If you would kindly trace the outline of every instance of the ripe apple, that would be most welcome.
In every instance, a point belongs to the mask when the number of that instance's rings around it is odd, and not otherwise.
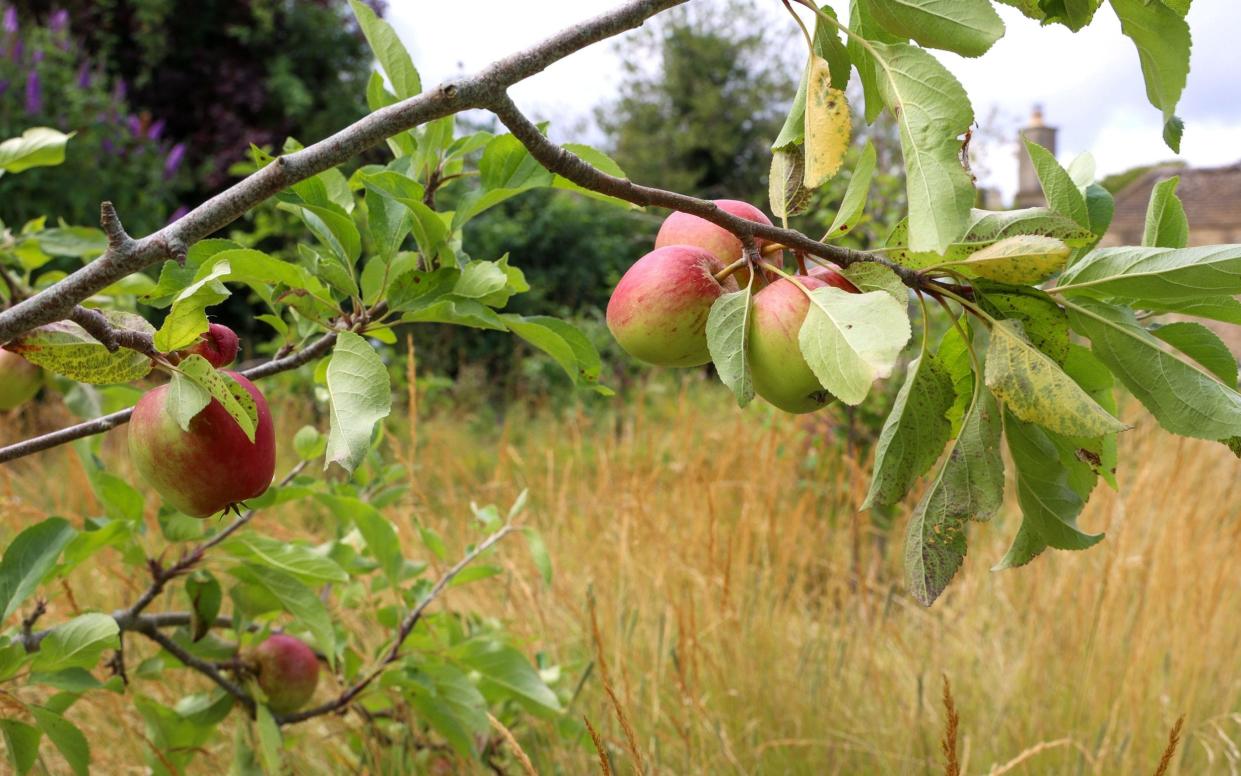
[[[305,643],[294,637],[281,634],[273,634],[252,650],[249,663],[256,675],[258,684],[267,698],[267,705],[273,711],[279,714],[289,713],[303,707],[313,695],[318,681],[319,665],[315,654]]]
[[[621,347],[632,356],[655,365],[684,367],[702,365],[710,360],[706,336],[706,324],[711,306],[723,292],[737,290],[736,281],[730,277],[722,285],[713,276],[725,267],[716,257],[702,249],[686,245],[672,245],[656,249],[639,259],[624,275],[611,295],[606,314],[608,326]]]
[[[748,355],[755,392],[775,406],[787,412],[799,414],[815,411],[833,402],[836,398],[823,387],[805,360],[800,347],[799,334],[810,304],[805,294],[789,279],[780,279],[754,295],[749,333]],[[854,293],[859,292],[848,280],[832,269],[797,278],[809,291],[830,285]]]
[[[9,411],[32,398],[42,386],[42,370],[16,353],[0,348],[0,411]]]
[[[273,423],[267,403],[262,393],[246,377],[234,372],[227,372],[253,397],[259,415],[254,442],[249,441],[242,429],[222,405],[214,398],[190,423],[188,432],[182,430],[167,407],[168,385],[157,387],[144,395],[134,409],[129,428],[129,446],[133,462],[148,484],[158,492],[169,505],[190,516],[207,517],[245,500],[259,496],[269,488],[275,469],[275,448]]]
[[[680,212],[674,212],[665,219],[656,237],[655,248],[673,245],[692,245],[708,251],[727,266],[743,256],[743,247],[740,239],[727,230],[700,217]],[[713,201],[718,207],[734,216],[770,226],[772,222],[761,210],[743,201],[723,199]],[[748,269],[737,272],[739,287],[748,284]],[[783,264],[782,255],[769,257],[769,263],[779,266]],[[767,241],[757,239],[760,251]]]
[[[235,359],[239,349],[239,339],[235,332],[228,327],[221,324],[211,323],[208,332],[203,335],[199,342],[185,351],[186,356],[194,354],[201,355],[214,367],[218,369],[230,365]]]

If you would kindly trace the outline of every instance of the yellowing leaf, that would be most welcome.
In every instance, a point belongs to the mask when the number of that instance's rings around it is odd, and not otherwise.
[[[1032,285],[1043,281],[1063,268],[1070,253],[1069,247],[1059,239],[1037,235],[1018,235],[1001,240],[972,254],[968,260],[952,263],[968,275],[1014,285]]]
[[[1126,425],[1115,418],[1088,394],[1049,357],[1041,352],[1028,341],[1019,322],[1004,319],[994,324],[984,372],[986,384],[1017,418],[1067,436],[1092,438],[1127,429]]]
[[[831,75],[828,61],[815,55],[811,60],[805,119],[805,162],[804,183],[807,188],[814,189],[832,177],[839,171],[849,144],[851,133],[851,118],[847,100],[843,91],[831,87]]]

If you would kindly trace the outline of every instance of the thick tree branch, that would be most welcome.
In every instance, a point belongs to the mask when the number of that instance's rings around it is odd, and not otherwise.
[[[183,258],[187,247],[215,232],[290,185],[338,165],[397,134],[465,109],[486,107],[502,96],[507,88],[583,48],[641,25],[647,18],[687,0],[631,0],[617,8],[565,30],[535,46],[494,63],[477,74],[456,80],[373,113],[331,136],[300,151],[285,155],[199,206],[175,222],[137,241],[128,237],[110,203],[101,208],[101,219],[110,244],[104,255],[54,285],[0,312],[0,343],[4,343],[35,327],[67,317],[74,307],[111,284],[158,261]]]
[[[75,306],[67,318],[83,328],[111,352],[115,352],[122,347],[134,350],[152,357],[159,355],[154,345],[153,337],[147,333],[112,326],[106,317],[99,311],[81,306]]]
[[[712,202],[669,191],[639,185],[629,180],[608,175],[548,139],[518,108],[507,94],[500,94],[487,107],[544,167],[588,189],[643,206],[653,205],[699,216],[732,232],[744,241],[758,237],[835,262],[842,267],[861,262],[879,263],[895,272],[908,287],[918,288],[922,280],[917,272],[872,254],[819,242],[796,231],[758,223],[737,217],[721,209]]]
[[[464,569],[515,529],[511,524],[507,524],[484,540],[469,552],[441,577],[426,596],[402,619],[392,645],[378,665],[334,699],[318,706],[289,714],[276,716],[278,724],[291,724],[345,709],[392,663],[399,659],[402,646],[429,606]]]

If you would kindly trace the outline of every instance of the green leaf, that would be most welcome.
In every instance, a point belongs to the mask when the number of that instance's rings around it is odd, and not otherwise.
[[[254,398],[231,375],[217,370],[202,356],[194,354],[179,363],[168,391],[166,407],[183,431],[188,432],[191,421],[213,400],[219,402],[241,429],[250,442],[254,442],[258,421],[258,409]]]
[[[959,433],[963,419],[973,400],[975,378],[968,337],[972,338],[972,332],[967,321],[959,321],[960,327],[966,332],[966,336],[955,326],[950,326],[942,337],[934,357],[952,383],[955,398],[951,407],[946,411],[946,416],[951,426],[951,437],[955,438]]]
[[[63,163],[65,156],[65,146],[74,133],[66,135],[54,129],[43,127],[36,127],[25,130],[21,136],[9,139],[0,144],[0,173],[18,173],[35,167],[48,166],[55,166]]]
[[[1161,302],[1146,301],[1141,306],[1154,313],[1175,313],[1233,324],[1241,326],[1241,301],[1232,296],[1201,296],[1192,298],[1169,300]]]
[[[914,482],[933,466],[950,437],[951,427],[947,414],[955,399],[952,381],[941,365],[928,355],[924,346],[922,354],[909,365],[904,383],[899,391],[879,436],[871,483],[862,510],[877,506],[889,506],[902,500]]]
[[[305,546],[253,533],[239,533],[225,542],[220,548],[229,555],[255,565],[260,565],[286,572],[307,582],[345,582],[349,580],[349,574],[329,557]],[[399,553],[399,542],[396,547]]]
[[[25,528],[8,545],[0,562],[0,622],[6,621],[9,617],[38,587],[52,569],[61,552],[77,533],[64,518],[52,517]]]
[[[167,353],[193,344],[200,335],[208,331],[209,325],[205,310],[227,298],[231,294],[221,281],[232,271],[228,261],[219,261],[214,263],[210,271],[185,288],[174,297],[171,310],[159,329],[154,335],[154,345],[159,351]]]
[[[1126,425],[1117,420],[1084,391],[1054,361],[1030,344],[1019,321],[996,321],[993,329],[985,367],[985,383],[1015,416],[1066,436],[1097,437],[1127,429]]]
[[[1076,331],[1090,339],[1094,353],[1146,407],[1163,427],[1173,433],[1197,438],[1220,439],[1241,435],[1241,395],[1204,370],[1188,363],[1165,351],[1162,342],[1140,325],[1131,310],[1086,301],[1067,304],[1071,324]]]
[[[717,373],[724,384],[733,392],[739,406],[744,407],[754,398],[754,390],[747,355],[749,325],[751,306],[751,284],[744,289],[723,294],[713,303],[709,313],[706,328],[708,348]]]
[[[1028,139],[1024,139],[1024,143],[1038,177],[1046,199],[1052,210],[1068,217],[1082,227],[1089,227],[1090,221],[1084,197],[1077,185],[1069,174],[1057,161],[1052,153],[1040,145]]]
[[[220,611],[223,596],[221,587],[217,579],[209,572],[200,569],[187,576],[185,584],[185,593],[190,602],[191,620],[191,639],[196,642],[204,638],[213,626]]]
[[[804,186],[804,148],[799,145],[792,145],[787,148],[774,150],[769,174],[769,202],[772,213],[777,217],[785,221],[789,218],[802,213],[808,208],[812,192]]]
[[[857,405],[865,399],[874,380],[890,376],[901,351],[912,335],[905,306],[883,291],[854,294],[826,285],[809,292],[810,305],[799,332],[799,344],[807,363],[824,388],[848,405]]]
[[[543,681],[530,663],[520,652],[500,642],[475,638],[453,648],[450,653],[453,660],[480,674],[478,685],[484,696],[493,702],[504,697],[511,697],[532,713],[547,716],[548,712],[559,712],[561,708],[559,699]]]
[[[452,292],[455,296],[470,299],[481,299],[489,296],[505,288],[508,282],[508,278],[502,267],[496,262],[476,260],[467,264],[462,270],[456,282]]]
[[[1175,153],[1180,154],[1180,146],[1184,130],[1184,121],[1179,116],[1173,115],[1165,120],[1162,136],[1167,146]]]
[[[89,613],[74,618],[53,628],[42,641],[32,666],[33,670],[44,672],[52,672],[74,667],[90,669],[95,667],[104,650],[119,648],[119,629],[116,622],[111,616],[100,613]]]
[[[145,377],[151,370],[152,364],[148,356],[133,350],[122,348],[113,353],[77,324],[70,321],[58,321],[38,328],[24,335],[14,343],[9,343],[5,348],[20,354],[30,362],[76,381],[96,385],[128,383]],[[109,310],[99,310],[113,327],[152,334],[155,328],[135,314]]]
[[[816,56],[811,56],[806,102],[803,171],[804,186],[809,189],[816,189],[837,173],[849,148],[851,136],[851,117],[848,101],[844,92],[831,86],[831,71],[826,59]]]
[[[1173,322],[1151,329],[1154,336],[1167,343],[1188,356],[1211,372],[1230,388],[1236,389],[1238,381],[1238,366],[1237,359],[1216,333],[1201,324],[1190,322]]]
[[[1056,293],[1126,299],[1138,304],[1185,299],[1196,299],[1241,293],[1241,244],[1184,248],[1124,247],[1098,249],[1079,260],[1062,275],[1057,285]]]
[[[873,262],[858,262],[843,269],[839,272],[862,292],[877,291],[883,291],[891,295],[895,301],[902,305],[908,304],[909,298],[909,289],[895,272],[883,265]]]
[[[568,323],[544,316],[526,317],[515,315],[504,315],[500,317],[511,332],[549,355],[559,364],[573,383],[581,385],[596,385],[602,362],[590,341]]]
[[[338,206],[334,204],[329,206],[299,205],[281,202],[278,207],[298,215],[307,227],[326,248],[347,268],[351,268],[361,254],[361,236],[353,219]]]
[[[1189,70],[1191,40],[1189,26],[1184,18],[1161,1],[1137,0],[1111,0],[1111,4],[1120,21],[1122,33],[1133,41],[1137,49],[1149,101],[1162,112],[1165,123],[1165,140],[1174,151],[1178,151],[1182,124],[1173,114],[1186,83]]]
[[[1188,244],[1189,226],[1183,205],[1175,193],[1179,180],[1179,176],[1174,176],[1158,183],[1153,187],[1146,216],[1142,245],[1150,247],[1183,248]]]
[[[906,171],[909,214],[909,245],[912,250],[944,251],[964,233],[975,195],[970,175],[961,165],[959,136],[964,135],[973,122],[973,112],[964,89],[951,73],[925,50],[904,44],[872,44],[879,69],[879,89],[899,128]]]
[[[90,747],[84,734],[73,724],[58,714],[44,707],[33,705],[28,707],[38,726],[53,743],[77,776],[85,776],[90,771]]]
[[[550,587],[553,580],[553,567],[550,554],[540,533],[531,527],[525,527],[523,531],[531,557],[546,585]]]
[[[850,232],[859,222],[864,212],[869,190],[876,164],[876,153],[873,143],[868,140],[853,171],[840,206],[826,235],[827,239],[840,237]],[[862,264],[853,266],[866,266]]]
[[[992,394],[976,385],[969,410],[964,417],[960,434],[950,447],[950,454],[913,514],[907,530],[904,556],[907,579],[911,594],[924,605],[929,606],[946,587],[961,565],[967,549],[965,530],[967,520],[987,520],[1002,506],[1004,481],[1003,460],[998,453],[1002,428],[999,408]]]
[[[1070,486],[1068,471],[1062,464],[1056,449],[1048,435],[1038,426],[1021,422],[1011,413],[1006,413],[1004,426],[1008,447],[1015,467],[1018,502],[1024,519],[1013,547],[996,568],[1006,568],[1027,563],[1046,546],[1069,550],[1085,549],[1103,540],[1103,534],[1087,534],[1078,529],[1076,522],[1085,502],[1084,498]]]
[[[389,374],[378,354],[362,337],[352,332],[340,332],[327,369],[327,386],[330,396],[330,428],[325,467],[335,462],[351,474],[362,461],[370,447],[372,434],[377,423],[388,416],[391,410],[391,388]]]
[[[422,683],[407,697],[414,711],[448,742],[459,755],[466,758],[476,758],[475,741],[484,736],[490,728],[487,717],[487,703],[483,696],[466,675],[452,666],[434,663],[425,670],[434,684],[426,688]]]
[[[487,209],[523,192],[535,188],[550,186],[554,182],[553,174],[544,168],[534,159],[520,142],[510,134],[495,136],[486,146],[479,164],[479,176],[483,189],[468,195],[458,208],[453,220],[453,229],[457,228]]]
[[[1118,458],[1117,435],[1111,434],[1098,438],[1064,437],[1048,431],[1048,435],[1061,451],[1061,460],[1070,471],[1070,484],[1086,499],[1094,488],[1095,480],[1093,476],[1088,477],[1077,464],[1085,464],[1091,475],[1101,475],[1114,490],[1118,487],[1115,476]],[[1116,414],[1117,404],[1113,388],[1115,381],[1111,372],[1089,349],[1077,344],[1072,344],[1064,364],[1065,371],[1093,398],[1110,413]]]
[[[982,56],[1005,32],[1002,20],[987,0],[871,0],[871,7],[876,20],[892,33],[902,38],[912,38],[923,46],[947,50],[968,57]]]
[[[0,734],[3,738],[8,758],[18,776],[25,776],[32,768],[38,757],[38,750],[41,733],[37,728],[13,719],[0,718]]]
[[[375,506],[355,498],[320,493],[319,499],[326,503],[337,517],[354,525],[366,543],[368,553],[379,563],[391,585],[396,586],[401,580],[401,571],[404,561],[400,539],[392,523]]]
[[[414,271],[400,276],[391,286],[388,298],[390,309],[396,312],[409,313],[424,309],[452,294],[462,272],[454,267],[444,267],[430,272]]]
[[[283,740],[281,732],[273,716],[266,705],[259,705],[256,709],[255,720],[260,747],[259,752],[265,773],[278,774],[283,772]],[[357,4],[357,0],[350,1]]]
[[[50,255],[86,259],[92,259],[104,253],[107,248],[106,236],[101,230],[91,227],[64,226],[44,230],[38,233],[37,240],[40,248]]]
[[[958,262],[948,262],[943,266],[954,266],[966,275],[1014,285],[1032,285],[1042,282],[1061,270],[1067,261],[1070,251],[1067,245],[1058,239],[1034,235],[1020,235],[1003,239],[971,254],[969,258]]]
[[[1070,343],[1070,334],[1067,314],[1046,292],[1026,286],[1008,286],[976,281],[974,288],[976,298],[983,310],[997,319],[1015,320],[1021,323],[1025,335],[1035,347],[1059,364],[1063,364],[1069,353]]]
[[[502,319],[491,309],[474,300],[464,299],[446,298],[404,315],[401,321],[414,323],[423,322],[444,323],[477,328],[504,331],[508,330]]]
[[[879,85],[880,67],[868,53],[860,39],[876,43],[904,43],[908,40],[892,34],[875,20],[871,0],[850,0],[849,28],[855,34],[848,36],[847,51],[858,72],[859,78],[862,84],[865,106],[865,121],[872,124],[882,111],[884,104]]]
[[[1091,183],[1085,190],[1085,199],[1088,215],[1090,232],[1099,237],[1103,236],[1107,231],[1113,219],[1115,208],[1114,198],[1108,190],[1098,183]]]
[[[350,5],[367,41],[396,92],[398,99],[405,99],[421,93],[421,81],[410,56],[389,23],[379,18],[369,6],[359,0],[350,0]]]
[[[326,655],[330,663],[334,662],[336,641],[333,625],[325,605],[315,592],[289,573],[265,566],[247,563],[230,570],[235,578],[253,585],[270,595],[280,606],[308,628],[321,652]]]

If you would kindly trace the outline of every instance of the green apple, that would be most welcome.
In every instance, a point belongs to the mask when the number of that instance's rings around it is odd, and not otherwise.
[[[43,383],[41,369],[14,352],[0,348],[0,411],[9,411],[31,399],[36,395]]]

